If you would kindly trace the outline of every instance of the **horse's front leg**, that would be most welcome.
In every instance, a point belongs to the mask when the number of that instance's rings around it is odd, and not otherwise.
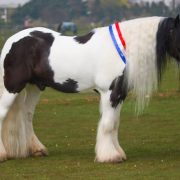
[[[96,150],[96,161],[101,162],[121,162],[125,160],[126,160],[126,156],[123,150],[119,144],[118,139],[119,116],[122,103],[119,102],[114,108],[111,101],[111,91],[109,91],[105,93],[101,93],[101,118],[99,123],[97,135]]]
[[[3,161],[7,159],[7,153],[4,146],[2,138],[2,128],[3,122],[9,110],[15,99],[17,95],[18,94],[14,94],[10,93],[6,90],[4,90],[0,98],[0,161]]]

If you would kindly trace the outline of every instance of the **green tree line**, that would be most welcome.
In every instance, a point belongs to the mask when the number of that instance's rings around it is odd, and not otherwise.
[[[121,19],[128,19],[133,17],[146,16],[158,15],[159,16],[169,16],[178,13],[179,7],[173,10],[173,11],[162,2],[149,4],[150,3],[145,3],[139,4],[129,3],[128,0],[32,0],[22,7],[18,7],[12,17],[13,22],[18,23],[22,23],[25,17],[28,16],[34,19],[40,19],[48,23],[58,23],[64,21],[70,21],[75,20],[81,17],[87,18],[87,22],[107,22],[116,20]]]

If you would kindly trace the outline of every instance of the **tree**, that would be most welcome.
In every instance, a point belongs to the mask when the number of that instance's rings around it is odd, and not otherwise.
[[[129,4],[127,0],[32,0],[20,8],[19,6],[13,15],[12,18],[15,23],[23,23],[24,17],[29,16],[33,19],[40,19],[48,23],[58,23],[64,21],[68,21],[77,20],[81,17],[86,18],[87,22],[93,21],[98,22],[104,22],[111,23],[116,20],[128,19],[133,17],[157,15],[162,16],[167,16],[171,14],[170,10],[163,2],[148,4],[150,3],[134,4]],[[178,7],[175,11],[179,11]]]

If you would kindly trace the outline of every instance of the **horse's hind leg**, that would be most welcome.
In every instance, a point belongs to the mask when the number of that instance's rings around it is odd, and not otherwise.
[[[3,161],[7,159],[7,153],[4,146],[2,138],[2,128],[3,122],[7,114],[17,95],[18,94],[14,94],[10,93],[6,90],[4,90],[0,98],[0,161]]]
[[[126,160],[126,156],[123,150],[120,146],[118,140],[119,117],[121,106],[120,102],[116,107],[112,107],[112,103],[110,100],[111,92],[113,91],[108,91],[105,93],[101,93],[101,118],[99,123],[97,136],[96,149],[96,161],[101,162],[121,162],[124,160]]]
[[[8,158],[23,158],[27,157],[31,155],[34,156],[38,156],[47,155],[47,153],[46,149],[42,143],[39,140],[35,134],[34,130],[33,129],[32,121],[36,105],[39,100],[40,94],[40,90],[35,86],[31,85],[27,85],[25,89],[20,92],[15,100],[8,113],[3,124],[3,134],[2,138],[3,140],[4,146],[6,150]]]
[[[28,124],[26,126],[27,132],[26,134],[31,137],[30,140],[30,145],[29,143],[30,150],[30,154],[33,156],[43,156],[48,154],[47,150],[44,145],[40,142],[35,133],[33,129],[33,125],[32,122],[35,109],[36,105],[39,100],[40,95],[40,91],[36,86],[30,85],[26,87],[27,95],[26,99],[24,104],[25,104],[24,114],[28,114],[27,120],[26,120]]]

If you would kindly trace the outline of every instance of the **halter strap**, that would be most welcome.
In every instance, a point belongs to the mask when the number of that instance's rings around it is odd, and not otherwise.
[[[109,30],[111,37],[112,40],[118,53],[120,57],[124,63],[125,65],[126,63],[126,58],[123,52],[126,50],[126,44],[121,32],[120,27],[118,22],[116,22],[116,23],[109,26]]]

